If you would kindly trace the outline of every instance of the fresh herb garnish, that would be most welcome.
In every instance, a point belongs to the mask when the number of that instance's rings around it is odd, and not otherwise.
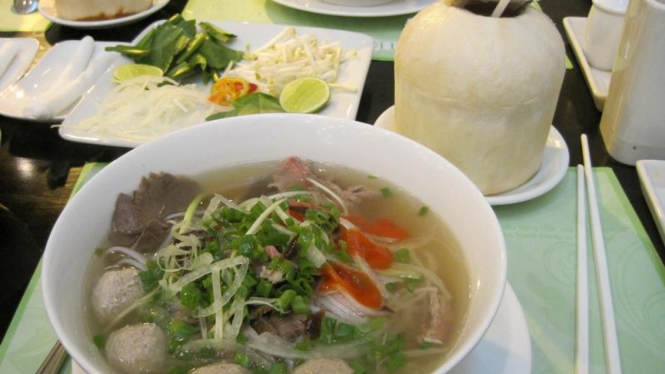
[[[205,81],[213,78],[232,61],[240,61],[245,53],[228,48],[225,44],[236,36],[210,24],[203,21],[200,25],[202,31],[197,33],[195,20],[186,20],[180,15],[176,15],[170,19],[154,28],[147,34],[134,46],[119,45],[106,48],[106,51],[113,51],[118,52],[132,59],[137,63],[155,66],[166,72],[166,76],[178,81],[197,72],[202,73]]]

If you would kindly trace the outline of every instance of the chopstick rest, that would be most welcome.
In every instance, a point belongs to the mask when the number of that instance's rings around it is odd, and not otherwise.
[[[600,305],[606,368],[608,374],[621,374],[621,365],[613,306],[605,248],[596,194],[592,171],[592,166],[587,137],[582,133],[581,137],[588,203],[591,225],[592,243],[595,265],[596,280],[598,291]]]

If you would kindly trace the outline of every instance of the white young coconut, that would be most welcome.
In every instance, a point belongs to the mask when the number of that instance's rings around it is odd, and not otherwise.
[[[515,17],[496,18],[475,14],[463,8],[447,5],[446,1],[438,1],[415,16],[406,26],[399,39],[395,61],[395,119],[398,132],[423,144],[439,153],[458,167],[487,195],[500,193],[521,185],[534,175],[540,165],[565,71],[565,52],[563,42],[551,19],[529,6]]]

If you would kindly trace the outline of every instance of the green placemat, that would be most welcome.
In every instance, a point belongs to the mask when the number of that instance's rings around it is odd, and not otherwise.
[[[183,17],[190,19],[210,19],[241,22],[260,23],[329,28],[358,32],[369,35],[375,39],[375,45],[373,59],[378,60],[394,61],[394,50],[400,33],[406,22],[414,14],[401,16],[368,18],[344,17],[324,15],[301,11],[280,5],[270,0],[190,0],[183,11]]]
[[[495,208],[506,238],[508,249],[508,280],[514,288],[524,310],[531,335],[533,358],[532,374],[573,374],[575,332],[576,238],[576,173],[572,168],[558,187],[540,198],[520,204],[499,207]],[[628,373],[650,374],[663,372],[665,363],[665,269],[612,171],[608,168],[595,168],[594,172],[606,245],[618,330],[623,372]],[[39,279],[41,265],[36,271],[0,348],[0,374],[33,374],[56,340],[46,316]],[[599,315],[592,265],[590,260],[590,287],[591,358],[590,374],[605,373]],[[84,167],[74,192],[105,165],[89,164]],[[63,373],[70,373],[72,369],[68,366],[63,369]]]
[[[45,31],[50,26],[51,22],[44,18],[41,14],[37,12],[27,15],[21,15],[14,12],[13,5],[13,0],[0,0],[0,31],[13,32],[36,32]]]
[[[526,316],[532,340],[533,374],[550,373],[574,374],[575,342],[576,251],[576,169],[570,169],[561,184],[549,193],[537,199],[521,204],[495,208],[506,239],[508,250],[508,279],[520,300]],[[654,374],[665,372],[665,269],[611,168],[595,168],[594,172],[607,255],[622,363],[624,373]],[[600,319],[591,249],[589,242],[590,373],[605,373]]]

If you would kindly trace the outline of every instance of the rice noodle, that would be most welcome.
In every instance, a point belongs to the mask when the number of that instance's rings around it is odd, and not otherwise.
[[[361,315],[340,302],[339,300],[340,296],[332,294],[326,294],[320,296],[315,299],[315,305],[327,311],[334,316],[334,318],[353,325],[358,325],[367,321],[367,318]]]
[[[426,349],[420,349],[406,350],[402,352],[406,357],[413,358],[422,357],[432,355],[442,355],[450,350],[447,348],[428,348]]]
[[[372,281],[376,285],[380,292],[383,299],[385,299],[390,296],[389,292],[385,287],[383,283],[379,281],[378,277],[365,260],[357,253],[352,257],[362,272],[366,274]]]
[[[306,180],[313,184],[320,189],[332,197],[341,207],[344,215],[348,215],[348,210],[345,203],[344,204],[344,200],[330,189],[324,185],[313,178],[306,178]]]
[[[444,297],[449,300],[453,297],[452,296],[438,276],[428,269],[424,267],[419,267],[407,264],[395,264],[390,268],[392,269],[418,272],[424,276],[429,282],[437,287],[441,292]]]
[[[297,349],[294,344],[290,343],[279,337],[270,333],[257,334],[252,328],[243,329],[243,335],[249,339],[245,344],[248,347],[269,355],[289,359],[295,359],[300,360],[318,358],[332,358],[351,359],[365,354],[369,348],[367,342],[368,338],[360,339],[352,343],[329,346],[318,346],[306,351]]]
[[[132,266],[140,270],[144,271],[146,270],[146,266],[137,261],[132,258],[124,258],[122,259],[115,264],[118,265],[122,265],[124,264]]]
[[[118,252],[126,255],[132,258],[143,265],[145,268],[145,265],[147,261],[146,257],[134,250],[129,248],[119,246],[115,246],[107,249],[107,251],[112,252]]]

